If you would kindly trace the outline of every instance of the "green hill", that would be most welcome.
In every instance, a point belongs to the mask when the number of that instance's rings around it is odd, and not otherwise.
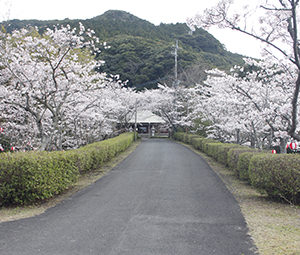
[[[99,16],[85,20],[69,20],[71,19],[46,21],[34,20],[12,20],[3,24],[8,32],[28,26],[35,26],[39,27],[41,34],[45,28],[58,24],[64,25],[68,24],[72,27],[77,26],[79,22],[83,23],[86,28],[94,29],[96,35],[102,41],[106,41],[110,48],[103,51],[96,57],[105,61],[107,63],[98,70],[110,74],[119,74],[122,80],[128,80],[128,86],[141,88],[145,87],[150,88],[156,87],[158,81],[163,83],[172,84],[174,77],[174,57],[171,52],[176,40],[178,40],[180,49],[178,52],[178,76],[182,84],[186,86],[192,85],[196,82],[200,82],[205,78],[204,69],[217,67],[218,69],[228,70],[234,65],[243,65],[242,56],[228,52],[220,42],[210,34],[201,28],[192,33],[185,23],[170,24],[161,24],[157,26],[149,22],[124,11],[110,10]]]

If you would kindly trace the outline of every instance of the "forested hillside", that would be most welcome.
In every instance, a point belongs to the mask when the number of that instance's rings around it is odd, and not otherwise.
[[[223,45],[210,34],[201,28],[192,33],[189,29],[186,24],[181,23],[173,24],[162,24],[156,26],[147,21],[138,18],[124,11],[110,10],[99,16],[86,20],[53,20],[49,21],[29,20],[12,20],[3,24],[8,32],[17,29],[28,26],[35,26],[39,27],[41,34],[46,26],[51,27],[57,24],[67,25],[68,24],[72,27],[78,27],[79,21],[87,28],[94,30],[97,37],[106,42],[111,47],[103,50],[97,57],[107,63],[97,70],[109,74],[119,74],[121,80],[128,80],[128,86],[132,87],[136,87],[140,89],[144,87],[151,88],[155,87],[158,81],[162,83],[172,84],[174,77],[174,57],[171,53],[176,40],[178,40],[180,48],[178,52],[178,65],[179,79],[183,85],[188,86],[192,85],[204,79],[205,75],[203,71],[208,68],[218,67],[220,69],[227,70],[234,65],[243,65],[243,56],[226,51]]]

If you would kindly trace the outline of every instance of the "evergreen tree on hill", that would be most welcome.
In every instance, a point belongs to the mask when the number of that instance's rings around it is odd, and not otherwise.
[[[198,29],[192,34],[186,24],[182,23],[172,24],[161,24],[157,26],[149,22],[124,11],[110,10],[103,14],[91,19],[83,20],[69,20],[71,19],[42,21],[38,20],[12,20],[2,23],[8,32],[28,26],[35,26],[39,27],[41,33],[48,27],[59,24],[64,25],[68,24],[72,27],[78,27],[79,21],[87,28],[94,30],[97,37],[102,41],[106,41],[110,48],[102,51],[98,57],[100,59],[105,60],[105,64],[98,71],[110,74],[119,74],[122,80],[128,80],[127,86],[143,88],[144,84],[148,88],[155,88],[159,80],[164,83],[171,85],[174,78],[174,56],[171,55],[172,46],[177,39],[181,48],[178,52],[178,71],[184,85],[191,87],[190,80],[183,77],[188,77],[190,70],[195,70],[200,66],[204,66],[208,68],[212,68],[216,67],[224,70],[228,70],[234,65],[243,65],[242,56],[228,52],[220,42],[210,34],[202,29]]]

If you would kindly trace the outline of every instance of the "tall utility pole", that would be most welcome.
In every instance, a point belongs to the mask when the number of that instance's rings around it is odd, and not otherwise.
[[[177,72],[178,66],[177,61],[178,53],[178,49],[183,49],[179,47],[178,46],[178,40],[176,40],[176,45],[171,46],[174,48],[174,49],[175,50],[170,53],[175,56],[175,68],[174,72],[175,80],[173,84],[174,87],[176,88],[178,84],[178,70]]]
[[[137,140],[137,100],[136,98],[135,105],[135,123],[134,127],[135,137],[135,143]]]
[[[176,90],[179,83],[178,78],[178,70],[177,72],[178,66],[177,61],[178,53],[178,49],[183,49],[179,47],[178,46],[178,40],[176,40],[176,45],[171,46],[175,49],[170,53],[175,56],[175,67],[174,71],[175,81],[173,82],[173,86],[175,93],[174,98],[174,102],[173,106],[174,108],[174,112],[177,112],[175,111],[176,105],[176,96],[177,98]],[[177,130],[176,124],[173,124],[173,135]],[[177,116],[174,116],[175,121],[177,118]]]

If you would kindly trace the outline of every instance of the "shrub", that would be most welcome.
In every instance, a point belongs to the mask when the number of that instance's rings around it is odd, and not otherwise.
[[[173,137],[174,137],[175,140],[183,142],[184,137],[184,133],[176,132]]]
[[[200,150],[201,150],[201,142],[206,139],[201,137],[197,138],[198,137],[192,139],[192,144],[195,149]]]
[[[251,180],[252,185],[257,188],[261,191],[265,191],[269,196],[274,197],[282,197],[289,201],[291,201],[295,204],[299,203],[300,195],[300,159],[299,155],[283,154],[278,155],[266,154],[261,154],[259,155],[254,155],[250,161],[249,172],[249,176]]]
[[[245,152],[258,152],[254,149],[253,149],[242,146],[243,147],[232,148],[229,150],[228,155],[228,165],[232,171],[233,170],[236,173],[238,174],[238,170],[237,167],[239,160],[240,155]]]
[[[0,156],[0,206],[4,204],[26,204],[41,200],[47,199],[62,192],[75,184],[79,176],[79,174],[99,168],[104,162],[109,160],[118,153],[124,151],[134,139],[134,133],[127,133],[115,138],[88,145],[79,149],[65,152],[32,152],[2,153]]]
[[[183,137],[182,142],[187,143],[188,143],[189,139],[189,134],[184,133],[182,137],[182,139]]]
[[[230,150],[230,149],[235,148],[241,148],[241,145],[235,144],[223,144],[217,148],[217,155],[214,157],[217,157],[217,161],[222,164],[226,166],[228,166],[228,154]]]
[[[201,138],[201,137],[197,135],[184,133],[176,132],[174,135],[174,139],[178,141],[180,141],[188,144],[192,144],[192,140],[196,138]]]
[[[187,138],[187,143],[191,145],[192,145],[193,139],[197,138],[201,137],[200,136],[192,134],[189,134]]]
[[[212,143],[207,143],[206,146],[207,150],[206,148],[206,153],[210,156],[217,160],[218,150],[219,147],[223,145],[224,144],[220,142],[214,143],[216,142],[210,142]]]
[[[224,164],[230,167],[242,180],[246,180],[259,190],[262,192],[266,192],[269,196],[278,198],[279,197],[283,198],[296,204],[300,204],[300,156],[296,154],[278,154],[262,153],[257,150],[234,144],[225,144],[211,139],[207,139],[202,137],[184,134],[178,134],[178,137],[188,143],[192,144],[194,148],[200,150],[216,159],[220,163]]]
[[[117,137],[99,142],[88,145],[73,151],[69,151],[69,153],[74,154],[75,152],[77,159],[77,166],[81,174],[82,173],[87,172],[99,168],[103,163],[108,161],[116,155],[125,150],[131,143],[134,139],[134,133],[125,133]]]
[[[252,151],[248,152],[244,152],[239,155],[239,158],[237,166],[237,173],[240,179],[243,180],[249,181],[249,169],[250,161],[253,156],[257,154],[261,154],[260,152],[256,151]]]
[[[14,154],[6,153],[6,158],[1,158],[0,171],[0,204],[18,204],[31,203],[35,201],[49,198],[64,191],[74,184],[77,180],[79,173],[71,157],[69,157],[63,152],[23,152]]]
[[[201,146],[200,150],[204,152],[205,153],[207,153],[208,149],[208,144],[213,143],[220,143],[219,141],[211,139],[205,139],[200,142]]]

